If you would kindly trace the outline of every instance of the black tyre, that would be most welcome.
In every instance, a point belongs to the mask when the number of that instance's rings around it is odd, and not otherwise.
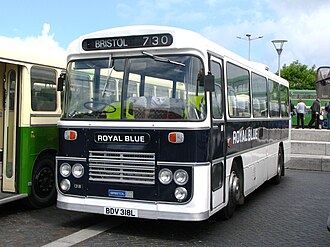
[[[34,208],[40,208],[49,206],[55,203],[57,194],[56,195],[55,180],[55,157],[51,155],[44,155],[37,160],[35,166],[33,170],[32,179],[32,185],[31,194],[28,199],[28,204]]]
[[[284,174],[284,156],[282,147],[279,147],[278,155],[277,168],[277,174],[272,178],[272,182],[276,185],[280,183],[281,182],[281,178]]]
[[[236,161],[234,161],[232,165],[232,167],[229,179],[229,192],[228,203],[226,207],[222,209],[220,213],[222,218],[225,219],[230,219],[233,215],[237,205],[240,199],[244,197],[241,194],[241,180],[239,176],[237,165]]]

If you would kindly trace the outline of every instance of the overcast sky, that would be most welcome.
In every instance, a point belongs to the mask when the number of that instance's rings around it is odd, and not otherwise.
[[[251,60],[266,64],[270,67],[272,72],[277,72],[277,53],[271,41],[275,39],[284,39],[289,41],[284,45],[281,57],[281,65],[290,63],[297,60],[303,64],[320,66],[325,65],[330,65],[330,0],[204,0],[120,0],[93,0],[31,0],[27,1],[17,0],[1,1],[0,30],[0,36],[15,38],[22,45],[26,43],[37,43],[40,48],[53,50],[57,54],[65,51],[70,42],[83,34],[113,27],[144,24],[173,26],[195,31],[243,57],[248,58],[248,41],[236,37],[240,36],[246,39],[246,34],[251,34],[252,39],[262,35],[264,38],[251,40]],[[0,37],[0,42],[5,42],[5,38]]]

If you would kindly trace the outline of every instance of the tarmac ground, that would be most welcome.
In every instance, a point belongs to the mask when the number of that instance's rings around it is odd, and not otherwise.
[[[330,211],[330,172],[298,170],[286,169],[286,175],[278,186],[266,183],[245,199],[245,204],[238,207],[233,217],[229,220],[220,220],[214,217],[201,222],[188,222],[136,219],[74,212],[58,209],[54,206],[37,210],[32,210],[19,201],[13,202],[0,206],[0,246],[135,246],[330,246],[330,233],[327,229],[327,221]]]

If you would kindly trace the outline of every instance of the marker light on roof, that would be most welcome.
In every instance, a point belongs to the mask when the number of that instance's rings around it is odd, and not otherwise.
[[[76,140],[77,138],[77,132],[72,130],[66,130],[64,133],[64,139],[67,140]]]
[[[183,143],[184,141],[184,134],[180,132],[172,132],[168,134],[168,141],[172,143]]]

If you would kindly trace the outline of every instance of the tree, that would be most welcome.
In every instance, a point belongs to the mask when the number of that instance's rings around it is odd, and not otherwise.
[[[316,75],[315,66],[314,64],[310,69],[307,65],[303,65],[297,60],[293,62],[288,66],[284,64],[281,70],[281,77],[285,79],[289,82],[290,89],[308,89],[315,90],[316,88],[315,83],[316,79]]]

